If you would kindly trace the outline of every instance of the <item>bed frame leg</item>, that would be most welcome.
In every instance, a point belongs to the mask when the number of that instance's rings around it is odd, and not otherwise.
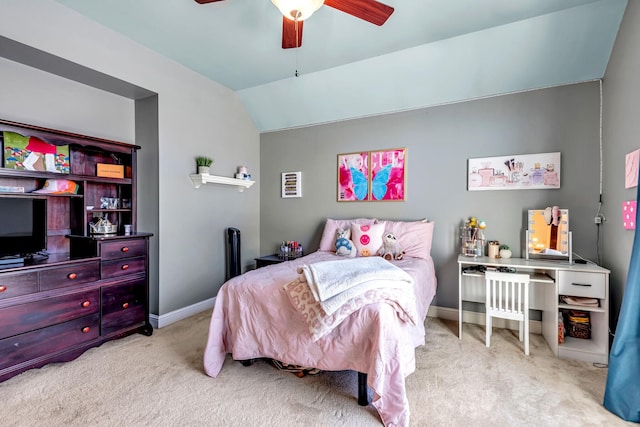
[[[366,406],[369,404],[367,392],[368,391],[367,384],[367,374],[365,373],[358,372],[358,404],[361,406]]]

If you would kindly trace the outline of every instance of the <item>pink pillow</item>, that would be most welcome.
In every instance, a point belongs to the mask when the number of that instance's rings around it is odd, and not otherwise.
[[[382,245],[382,237],[385,231],[385,223],[379,223],[375,224],[352,224],[351,229],[351,237],[357,249],[357,256],[377,256],[377,251]]]
[[[328,218],[325,225],[318,250],[321,251],[335,251],[336,232],[339,228],[346,229],[350,229],[352,223],[359,224],[373,224],[377,220],[374,218],[363,218],[339,220]]]
[[[431,251],[433,231],[435,223],[432,221],[423,220],[421,221],[386,221],[385,232],[391,232],[395,235],[400,246],[405,252],[405,256],[427,259],[431,258],[430,251]]]

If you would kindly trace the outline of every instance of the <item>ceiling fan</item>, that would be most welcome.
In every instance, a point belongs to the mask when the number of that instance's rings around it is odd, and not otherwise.
[[[379,26],[383,25],[394,11],[393,7],[386,5],[375,0],[272,0],[272,3],[280,10],[283,15],[282,48],[285,49],[300,47],[302,42],[302,32],[304,20],[309,17],[324,4],[348,14]],[[204,4],[216,2],[224,0],[194,0],[200,4]]]

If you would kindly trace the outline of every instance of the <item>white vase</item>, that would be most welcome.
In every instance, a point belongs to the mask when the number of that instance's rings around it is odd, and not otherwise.
[[[210,172],[210,167],[206,166],[198,166],[197,169],[199,174],[207,174],[207,176]]]
[[[507,259],[511,257],[512,255],[512,251],[509,249],[501,249],[499,252],[500,257],[503,258]]]

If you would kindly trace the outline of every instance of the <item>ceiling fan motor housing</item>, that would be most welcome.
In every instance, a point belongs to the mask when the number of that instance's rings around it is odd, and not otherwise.
[[[285,18],[296,21],[302,21],[308,18],[324,4],[324,0],[272,0],[272,2],[280,11]]]

